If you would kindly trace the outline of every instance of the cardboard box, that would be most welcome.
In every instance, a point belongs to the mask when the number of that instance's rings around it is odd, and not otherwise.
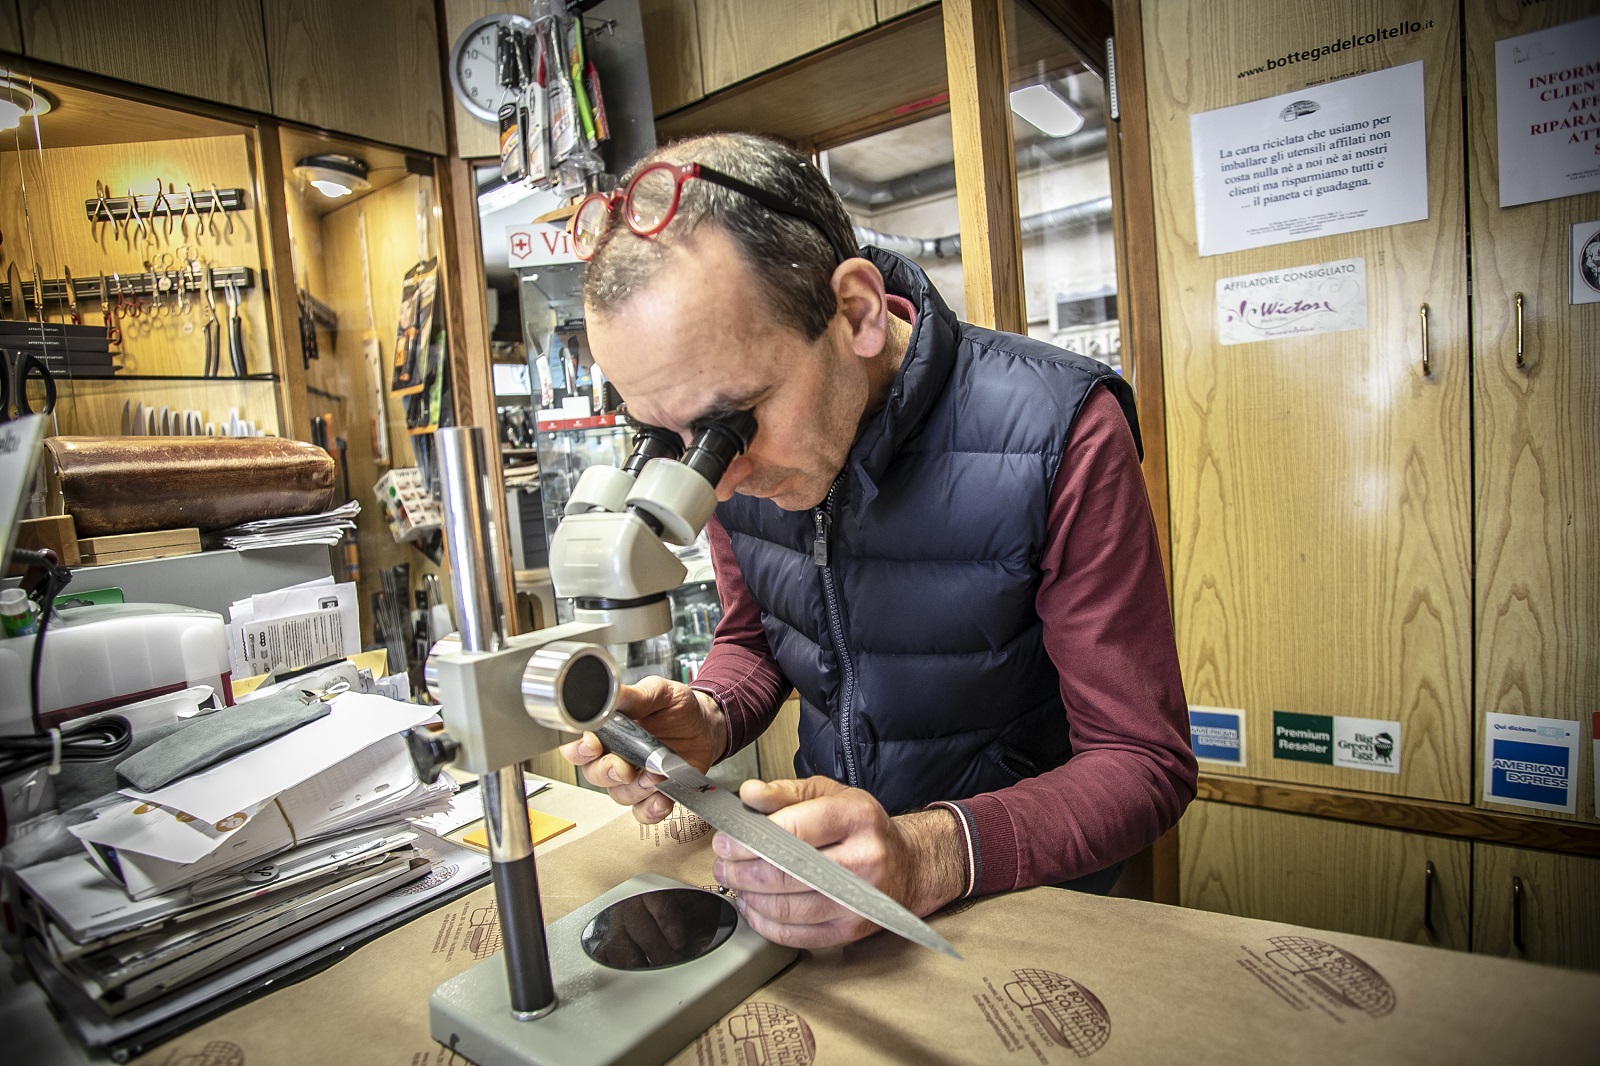
[[[1349,1063],[1358,1066],[1425,1063],[1589,1062],[1600,1040],[1600,975],[1043,887],[952,906],[931,921],[966,957],[958,962],[882,933],[844,949],[809,953],[671,1060],[675,1066],[944,1063],[1069,1064],[1089,1056],[1097,1064]],[[300,1066],[309,1061],[440,1066],[461,1062],[428,1036],[427,999],[434,985],[499,950],[500,936],[492,891],[484,888],[379,939],[330,970],[241,1007],[142,1057],[141,1064],[199,1061],[224,1052],[251,1066]],[[621,817],[539,861],[546,921],[550,922],[638,872],[654,871],[694,885],[711,885],[710,827],[682,810],[654,827]]]

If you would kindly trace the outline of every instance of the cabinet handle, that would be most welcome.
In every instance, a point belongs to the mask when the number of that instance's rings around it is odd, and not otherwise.
[[[1525,952],[1522,930],[1523,922],[1523,899],[1524,895],[1523,884],[1520,876],[1512,876],[1512,942],[1517,951]]]
[[[1434,932],[1433,911],[1434,887],[1436,875],[1435,863],[1428,859],[1425,864],[1424,891],[1424,909],[1423,920],[1424,928],[1430,932]]]
[[[1525,298],[1523,292],[1516,292],[1514,300],[1515,312],[1516,346],[1516,360],[1515,364],[1518,369],[1525,369],[1524,334],[1524,310]]]
[[[1419,314],[1421,334],[1421,360],[1422,374],[1425,378],[1431,375],[1431,360],[1429,330],[1429,306],[1425,303],[1421,305]]]

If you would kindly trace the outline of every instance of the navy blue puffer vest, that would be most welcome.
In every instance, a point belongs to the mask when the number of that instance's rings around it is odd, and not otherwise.
[[[737,496],[717,507],[745,581],[760,608],[771,651],[802,701],[797,774],[822,774],[870,791],[891,813],[991,791],[1060,765],[1072,754],[1057,672],[1045,650],[1034,598],[1040,583],[1049,496],[1073,421],[1094,386],[1111,387],[1138,436],[1131,389],[1111,368],[1043,343],[958,322],[918,266],[897,255],[870,248],[865,254],[882,270],[888,291],[904,296],[919,310],[910,347],[884,408],[864,427],[826,504],[810,512],[785,512],[766,500]]]

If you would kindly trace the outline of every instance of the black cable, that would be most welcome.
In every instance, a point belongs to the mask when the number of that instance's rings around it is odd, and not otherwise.
[[[32,723],[36,734],[46,733],[39,707],[42,654],[46,632],[53,615],[55,599],[72,579],[71,570],[58,563],[52,553],[13,548],[11,555],[11,562],[28,567],[44,569],[45,576],[36,594],[41,610],[32,655],[30,677],[30,707]]]
[[[119,715],[107,714],[79,723],[70,723],[60,728],[60,763],[104,761],[119,756],[130,748],[133,735],[132,728],[127,719]],[[0,736],[0,779],[52,764],[55,757],[56,742],[49,734],[42,735]]]

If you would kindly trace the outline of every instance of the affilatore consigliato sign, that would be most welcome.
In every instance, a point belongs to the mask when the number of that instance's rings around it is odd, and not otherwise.
[[[1356,330],[1367,326],[1367,281],[1365,260],[1360,257],[1219,279],[1216,284],[1217,330],[1220,343],[1228,346],[1272,339]]]

